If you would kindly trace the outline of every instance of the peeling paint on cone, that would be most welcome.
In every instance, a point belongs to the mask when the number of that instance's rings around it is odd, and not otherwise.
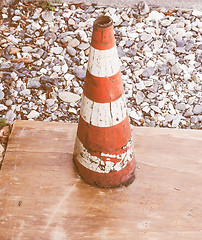
[[[114,38],[112,19],[106,16],[101,16],[94,22],[92,38],[84,89],[84,95],[82,99],[81,112],[75,145],[73,160],[85,182],[96,185],[100,187],[117,187],[123,185],[128,185],[133,182],[134,178],[135,161],[133,144],[128,116],[126,106],[123,85],[120,70],[120,64]]]

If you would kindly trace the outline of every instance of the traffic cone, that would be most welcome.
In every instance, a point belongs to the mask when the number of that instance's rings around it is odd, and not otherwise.
[[[94,21],[92,38],[87,70],[82,101],[73,157],[73,159],[84,181],[90,184],[94,184],[100,187],[117,187],[123,185],[128,185],[133,182],[135,165],[133,142],[132,140],[128,114],[127,113],[123,86],[120,69],[120,63],[115,43],[112,19],[107,16],[102,16]]]

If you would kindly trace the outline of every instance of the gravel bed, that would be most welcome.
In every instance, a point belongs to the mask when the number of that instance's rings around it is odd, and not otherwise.
[[[202,12],[196,10],[182,11],[178,9],[169,10],[149,7],[144,1],[132,8],[116,8],[93,5],[89,6],[82,4],[62,4],[58,3],[51,5],[40,3],[31,3],[21,0],[15,5],[8,7],[3,7],[0,11],[0,118],[6,118],[11,125],[15,119],[22,119],[48,121],[73,122],[78,122],[82,92],[88,60],[89,50],[92,32],[92,24],[97,17],[103,14],[110,16],[113,20],[116,43],[121,63],[122,76],[131,124],[142,126],[202,129],[202,105],[201,100],[202,94]]]

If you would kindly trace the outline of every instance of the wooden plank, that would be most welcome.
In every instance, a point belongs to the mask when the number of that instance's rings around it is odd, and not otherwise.
[[[156,128],[134,128],[134,138],[137,162],[136,179],[132,185],[116,189],[100,189],[86,184],[80,179],[72,161],[72,154],[77,125],[68,123],[56,123],[21,121],[15,121],[0,176],[0,240],[22,240],[45,239],[49,240],[78,239],[141,239],[145,240],[184,239],[200,240],[202,233],[201,219],[202,213],[202,190],[201,186],[202,178],[202,132],[193,130],[160,129]]]

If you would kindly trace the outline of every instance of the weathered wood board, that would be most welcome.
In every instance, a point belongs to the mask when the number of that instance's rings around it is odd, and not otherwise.
[[[132,185],[116,189],[100,189],[86,184],[80,179],[72,161],[72,155],[77,125],[69,123],[57,123],[22,121],[16,121],[10,139],[0,176],[0,240],[64,240],[68,239],[76,240],[91,239],[96,240],[107,239],[111,240],[115,239],[162,240],[178,239],[197,240],[202,239],[202,131],[152,128],[133,128],[137,163],[136,174],[136,179]]]

